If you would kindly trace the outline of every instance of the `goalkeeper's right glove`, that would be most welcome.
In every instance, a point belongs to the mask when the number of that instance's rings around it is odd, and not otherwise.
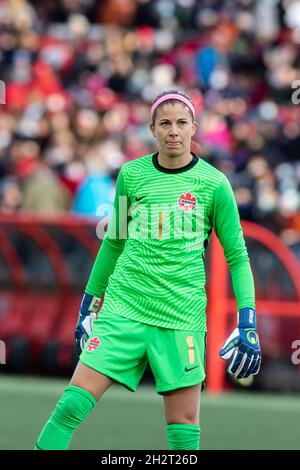
[[[100,304],[101,298],[96,297],[89,294],[85,293],[82,300],[79,312],[78,321],[75,330],[75,336],[76,350],[79,357],[81,353],[92,332],[93,324]]]
[[[261,352],[259,340],[256,328],[256,313],[254,309],[250,308],[241,308],[238,313],[238,325],[227,339],[221,348],[220,355],[222,359],[229,360],[229,364],[227,369],[228,373],[238,379],[242,378],[246,378],[250,375],[257,375],[260,369],[261,359]]]

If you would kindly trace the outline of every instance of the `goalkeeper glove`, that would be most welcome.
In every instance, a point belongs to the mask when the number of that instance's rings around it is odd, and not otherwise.
[[[75,336],[76,350],[79,357],[92,331],[94,321],[96,317],[97,311],[99,307],[101,299],[93,296],[87,293],[85,293],[82,300],[79,312],[78,321],[75,330]]]
[[[227,370],[229,374],[234,375],[236,379],[246,378],[250,375],[255,375],[259,372],[261,361],[261,353],[258,335],[256,331],[256,313],[254,309],[250,308],[241,308],[238,313],[238,326],[227,339],[220,350],[220,357],[226,360],[230,360]]]

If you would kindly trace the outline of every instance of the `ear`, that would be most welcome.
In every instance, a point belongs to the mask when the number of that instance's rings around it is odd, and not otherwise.
[[[152,122],[149,126],[151,132],[154,137],[156,137],[154,129],[154,125]]]
[[[193,137],[195,133],[198,125],[199,124],[195,121],[194,120],[192,127],[192,135]]]

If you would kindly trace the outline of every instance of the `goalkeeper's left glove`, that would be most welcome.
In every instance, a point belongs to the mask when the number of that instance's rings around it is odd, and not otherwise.
[[[101,298],[96,297],[89,294],[85,293],[82,300],[79,312],[78,321],[75,330],[75,334],[76,350],[79,357],[85,345],[91,334],[93,326],[94,321],[100,304]]]
[[[260,369],[261,359],[261,353],[258,335],[256,331],[256,313],[254,309],[250,308],[241,308],[238,313],[238,326],[227,339],[220,350],[220,357],[225,360],[230,359],[227,371],[237,379],[246,378],[250,375],[257,375]]]

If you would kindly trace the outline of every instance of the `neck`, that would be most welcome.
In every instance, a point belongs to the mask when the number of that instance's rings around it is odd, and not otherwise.
[[[158,161],[161,166],[166,168],[173,169],[179,168],[183,167],[191,162],[193,158],[192,154],[190,153],[183,155],[172,157],[164,155],[160,153],[158,153]]]

